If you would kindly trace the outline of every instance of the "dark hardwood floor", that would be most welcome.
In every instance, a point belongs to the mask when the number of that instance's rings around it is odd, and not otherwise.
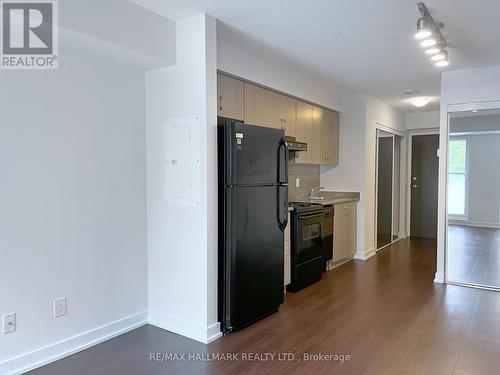
[[[500,229],[490,228],[459,226],[457,225],[449,225],[448,230],[448,260],[449,264],[448,269],[450,280],[463,283],[471,283],[500,288]]]
[[[225,336],[207,346],[151,326],[145,326],[32,372],[31,375],[164,374],[404,374],[498,374],[500,363],[500,293],[448,285],[433,284],[435,269],[435,241],[408,238],[390,246],[366,262],[356,261],[349,262],[325,274],[322,281],[298,293],[286,295],[285,302],[279,312],[242,331]],[[291,352],[299,359],[305,353],[345,354],[351,356],[349,361],[252,361],[248,360],[230,361],[150,361],[150,353],[280,353]]]

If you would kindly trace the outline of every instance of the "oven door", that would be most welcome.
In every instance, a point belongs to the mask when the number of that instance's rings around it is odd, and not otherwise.
[[[297,242],[295,264],[297,265],[319,257],[323,255],[323,241],[322,237],[323,219],[325,215],[325,211],[306,213],[298,215]]]

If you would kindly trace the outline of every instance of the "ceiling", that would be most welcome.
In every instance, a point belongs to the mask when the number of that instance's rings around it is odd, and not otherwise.
[[[418,17],[417,0],[280,0],[131,0],[136,3],[175,20],[190,16],[203,11],[218,19],[221,24],[220,32],[234,32],[280,55],[298,66],[306,67],[327,81],[344,95],[366,93],[377,97],[405,112],[429,111],[439,109],[440,81],[440,70],[432,64],[413,38]],[[500,13],[500,0],[427,0],[426,4],[435,20],[446,24],[442,32],[449,44],[450,66],[444,70],[452,70],[500,64],[500,23],[497,18]],[[408,103],[408,97],[403,91],[416,88],[420,95],[434,97],[433,101],[425,107],[417,109]]]

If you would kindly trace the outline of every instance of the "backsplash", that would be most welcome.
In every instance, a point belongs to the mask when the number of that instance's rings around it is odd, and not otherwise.
[[[289,179],[289,201],[298,201],[307,199],[309,195],[311,187],[315,185],[315,194],[318,194],[320,186],[320,165],[295,164],[292,160],[288,165]],[[300,178],[300,187],[296,188],[296,178]]]

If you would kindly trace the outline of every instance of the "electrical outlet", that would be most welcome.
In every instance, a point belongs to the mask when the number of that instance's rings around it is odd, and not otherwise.
[[[61,316],[66,315],[67,311],[66,306],[66,297],[60,297],[55,299],[54,300],[54,318],[57,318]]]
[[[296,188],[300,188],[300,178],[296,178],[295,180],[296,184],[295,183],[296,187]]]
[[[3,315],[3,333],[5,334],[10,333],[16,331],[16,313],[9,313]]]

